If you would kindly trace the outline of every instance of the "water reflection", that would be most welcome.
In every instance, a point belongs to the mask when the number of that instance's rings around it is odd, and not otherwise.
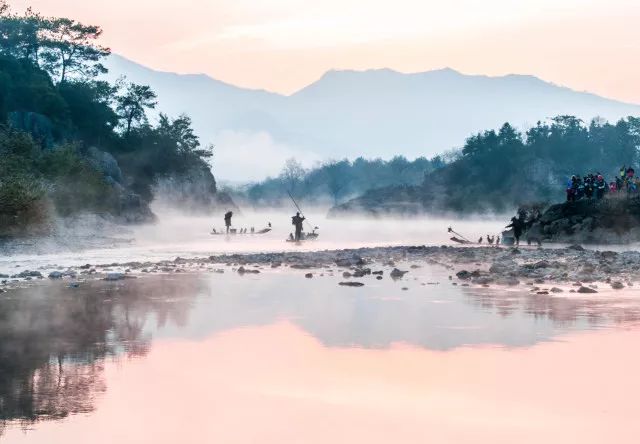
[[[467,300],[476,307],[493,312],[504,318],[523,314],[533,320],[551,321],[557,327],[561,329],[582,328],[594,328],[615,325],[631,325],[640,323],[640,302],[638,298],[638,292],[628,292],[622,297],[613,291],[596,296],[592,295],[585,297],[576,293],[560,295],[556,294],[543,295],[525,291],[502,291],[479,289],[464,289]]]
[[[83,289],[69,289],[62,285],[36,287],[0,298],[0,433],[7,420],[17,421],[26,427],[40,420],[64,418],[71,414],[92,412],[95,397],[105,390],[103,371],[105,357],[142,356],[148,352],[152,339],[152,330],[160,329],[170,324],[185,326],[190,304],[198,293],[199,281],[181,282],[178,289],[170,280],[148,282],[144,285],[103,285],[99,283],[87,284]],[[149,326],[152,317],[156,322]]]
[[[278,350],[273,343],[265,350],[242,343],[242,350],[234,350],[231,345],[218,357],[232,356],[252,348],[254,357],[288,359],[297,339],[286,337],[286,331],[297,337],[313,338],[313,350],[324,349],[370,351],[374,356],[403,344],[431,353],[446,351],[454,354],[468,346],[506,346],[510,348],[526,347],[553,340],[566,333],[609,326],[636,324],[640,319],[640,303],[635,293],[607,294],[585,297],[567,293],[560,296],[532,294],[523,290],[485,289],[451,286],[447,274],[438,269],[426,268],[411,271],[411,277],[401,281],[366,279],[366,286],[360,289],[338,287],[339,277],[324,276],[306,280],[300,272],[264,270],[261,275],[241,277],[235,274],[151,276],[117,283],[93,282],[71,290],[60,283],[21,290],[0,298],[0,434],[7,422],[31,429],[40,421],[65,418],[75,414],[93,412],[97,402],[113,389],[104,369],[120,359],[130,368],[129,358],[146,357],[162,343],[185,340],[194,345],[189,358],[198,363],[198,353],[210,353],[204,345],[213,338],[247,329],[256,335],[286,321],[287,329],[277,330],[282,349]],[[174,364],[167,355],[158,365],[171,367],[151,371],[171,373]],[[201,380],[202,374],[191,374],[190,378]],[[251,364],[252,372],[259,366],[258,361]]]
[[[527,443],[636,444],[639,430],[637,399],[640,394],[640,358],[632,352],[640,339],[640,331],[618,331],[573,335],[561,341],[524,348],[463,347],[444,353],[403,344],[386,349],[327,347],[294,324],[284,321],[270,325],[232,329],[199,341],[167,340],[156,343],[145,358],[117,368],[107,362],[110,387],[92,415],[77,415],[62,422],[46,422],[24,436],[11,429],[6,435],[7,443],[48,444],[54,442],[75,443],[90,437],[92,444],[109,444],[120,442],[165,444],[182,443],[302,443],[309,444],[344,443],[483,443],[500,444]]]

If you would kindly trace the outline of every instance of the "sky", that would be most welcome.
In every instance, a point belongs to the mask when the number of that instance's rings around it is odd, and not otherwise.
[[[502,75],[511,73],[530,74],[561,85],[629,102],[640,103],[640,1],[631,0],[325,0],[314,2],[298,0],[183,0],[179,2],[157,0],[12,0],[13,10],[21,11],[29,5],[46,15],[66,16],[104,27],[103,43],[119,54],[155,69],[184,73],[206,73],[217,79],[240,86],[264,89],[289,94],[313,82],[329,69],[363,69],[388,67],[402,72],[415,72],[448,67],[470,74]]]

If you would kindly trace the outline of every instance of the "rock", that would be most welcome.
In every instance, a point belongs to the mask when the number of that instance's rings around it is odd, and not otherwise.
[[[68,288],[77,288],[81,285],[77,282],[71,282],[70,284],[69,282]]]
[[[62,279],[63,275],[63,273],[58,271],[52,271],[48,276],[49,279]]]
[[[307,273],[306,275],[305,273],[305,278],[311,279],[312,277],[313,279],[313,274],[311,273]]]
[[[611,287],[614,289],[623,289],[625,287],[623,283],[618,281],[616,281],[611,283]]]
[[[499,279],[495,282],[499,285],[514,286],[516,286],[520,284],[520,282],[517,278],[513,277],[507,277],[505,278]]]
[[[371,273],[374,275],[379,275],[381,276],[385,273],[382,271],[375,271]]]
[[[247,274],[259,274],[260,272],[260,270],[249,269],[245,269],[244,266],[240,266],[238,270],[237,269],[238,274],[242,275]]]
[[[364,286],[364,283],[360,282],[350,281],[348,282],[340,282],[339,285],[341,286],[356,287],[360,287]]]
[[[408,272],[406,271],[402,271],[396,268],[395,268],[391,271],[390,276],[393,278],[401,278]]]
[[[550,290],[550,292],[555,293],[562,293],[563,291],[563,290],[557,287],[552,287]]]
[[[352,256],[354,257],[348,258],[337,258],[335,261],[336,265],[340,267],[351,267],[355,266],[364,265],[366,262],[363,258],[356,255]]]
[[[6,279],[11,277],[9,275],[0,273],[0,279]]]
[[[546,260],[541,260],[543,261],[535,262],[537,263],[533,264],[533,268],[536,269],[548,268],[552,265]]]
[[[498,274],[502,274],[513,273],[517,270],[518,266],[516,262],[510,259],[502,259],[504,260],[494,261],[489,269],[490,273]]]
[[[484,276],[486,277],[480,277],[473,279],[472,283],[473,283],[477,285],[487,285],[494,282],[494,279],[490,277],[488,277]]]
[[[348,278],[352,277],[352,274],[350,272],[346,271],[344,272],[343,273],[343,278]]]
[[[379,275],[375,278],[378,280],[382,280],[383,278],[383,277]]]
[[[592,293],[598,293],[598,291],[588,287],[582,286],[576,291],[579,293],[585,293],[583,294]]]
[[[33,277],[39,278],[43,278],[42,274],[38,271],[32,271],[26,270],[16,275],[12,276],[12,278],[35,278]]]
[[[457,271],[456,275],[459,279],[463,280],[467,280],[471,278],[473,274],[466,270],[462,270],[458,272]]]
[[[107,274],[104,279],[106,281],[117,281],[125,279],[125,273],[113,272]]]
[[[353,277],[360,278],[371,274],[371,270],[367,268],[365,269],[356,269],[353,274]]]
[[[568,246],[567,249],[577,251],[585,251],[585,250],[582,246],[577,244],[575,244]]]
[[[616,258],[617,258],[618,254],[617,252],[611,251],[604,251],[600,253],[600,255],[601,257],[606,260],[612,260]]]

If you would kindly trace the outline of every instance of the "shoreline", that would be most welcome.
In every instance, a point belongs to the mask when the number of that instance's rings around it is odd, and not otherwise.
[[[37,270],[22,270],[11,275],[0,275],[0,292],[18,287],[49,280],[66,280],[71,287],[81,285],[83,280],[99,280],[116,281],[150,274],[185,273],[189,272],[208,273],[234,272],[240,274],[259,274],[265,267],[288,269],[312,277],[328,271],[343,276],[346,285],[359,286],[364,276],[373,276],[379,279],[398,278],[411,274],[411,262],[416,269],[424,265],[442,267],[447,270],[452,285],[501,288],[531,286],[532,291],[561,293],[559,286],[573,286],[572,292],[595,293],[600,285],[617,290],[633,286],[640,276],[640,251],[619,252],[590,250],[577,246],[558,248],[459,247],[444,246],[404,246],[378,247],[302,252],[280,252],[240,253],[188,258],[177,257],[172,260],[115,262],[107,264],[83,264],[70,267],[41,267]]]

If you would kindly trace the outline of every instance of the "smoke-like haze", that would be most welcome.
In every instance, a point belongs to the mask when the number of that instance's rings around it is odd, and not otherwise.
[[[309,151],[278,142],[268,133],[263,131],[254,133],[229,130],[225,130],[217,134],[213,139],[215,143],[214,158],[212,164],[213,173],[218,178],[247,182],[259,181],[268,176],[274,177],[278,175],[287,159],[295,157],[303,166],[308,167],[321,160],[320,156]]]

